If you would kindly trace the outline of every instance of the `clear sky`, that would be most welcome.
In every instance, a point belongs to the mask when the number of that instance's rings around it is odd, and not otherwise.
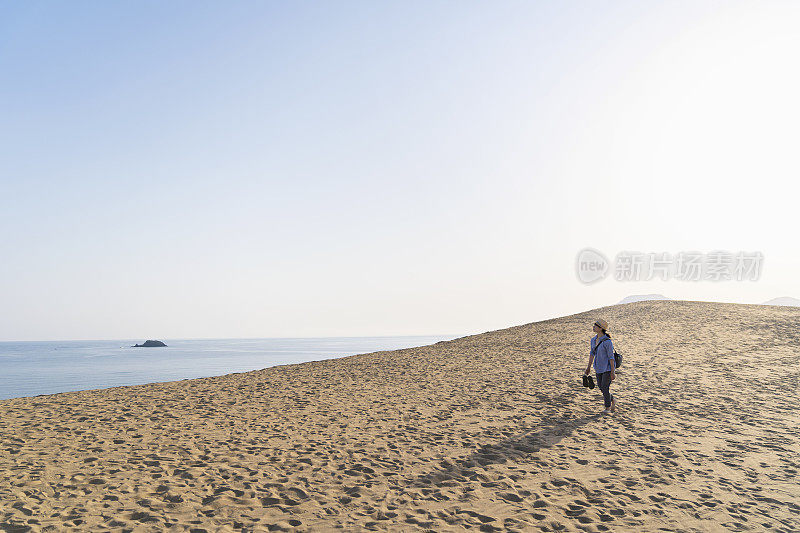
[[[800,2],[237,2],[147,2],[23,2],[0,4],[0,247],[0,340],[321,336],[476,333],[613,304],[628,294],[659,292],[674,298],[759,303],[777,296],[799,296],[798,199],[800,171]],[[759,251],[765,255],[761,280],[746,282],[622,282],[610,279],[588,286],[577,281],[574,259],[584,246],[604,252]]]

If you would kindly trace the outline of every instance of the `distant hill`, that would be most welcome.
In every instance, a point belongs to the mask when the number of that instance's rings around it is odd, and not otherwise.
[[[774,298],[763,303],[763,305],[788,306],[800,307],[800,299],[785,296],[781,297]]]
[[[642,301],[659,300],[672,300],[660,294],[647,294],[645,295],[631,295],[627,296],[620,301],[619,304],[624,304]]]

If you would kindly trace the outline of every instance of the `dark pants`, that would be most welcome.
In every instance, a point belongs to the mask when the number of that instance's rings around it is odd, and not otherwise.
[[[598,387],[601,391],[603,395],[604,399],[604,405],[606,409],[610,408],[612,403],[613,397],[610,392],[611,378],[611,371],[596,374],[597,378]]]

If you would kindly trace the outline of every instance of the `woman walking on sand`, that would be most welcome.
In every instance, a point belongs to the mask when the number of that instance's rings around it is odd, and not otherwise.
[[[585,375],[589,374],[593,363],[597,378],[598,386],[603,394],[605,409],[602,413],[607,414],[614,413],[616,401],[610,391],[611,382],[615,379],[615,369],[616,369],[613,344],[607,331],[608,325],[606,321],[602,319],[598,319],[593,326],[593,330],[596,335],[590,341],[590,356]]]

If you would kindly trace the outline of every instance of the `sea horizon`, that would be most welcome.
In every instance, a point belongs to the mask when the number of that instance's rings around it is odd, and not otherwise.
[[[257,370],[274,366],[345,357],[356,354],[415,347],[453,339],[464,335],[407,335],[401,336],[323,337],[299,337],[156,339],[165,342],[166,347],[132,347],[149,339],[22,341],[0,341],[0,400],[34,396],[208,377]]]
[[[272,339],[276,340],[301,339],[345,339],[368,338],[424,337],[452,336],[454,338],[461,336],[471,335],[473,333],[463,333],[457,335],[441,334],[395,335],[337,335],[327,336],[323,335],[309,336],[276,336],[254,337],[150,337],[146,338],[142,337],[121,338],[69,339],[54,339],[34,340],[30,339],[16,340],[0,340],[0,345],[5,343],[66,342],[104,342],[119,341],[139,343],[149,340],[159,340],[166,343],[168,340],[175,341],[228,340],[267,340]]]

